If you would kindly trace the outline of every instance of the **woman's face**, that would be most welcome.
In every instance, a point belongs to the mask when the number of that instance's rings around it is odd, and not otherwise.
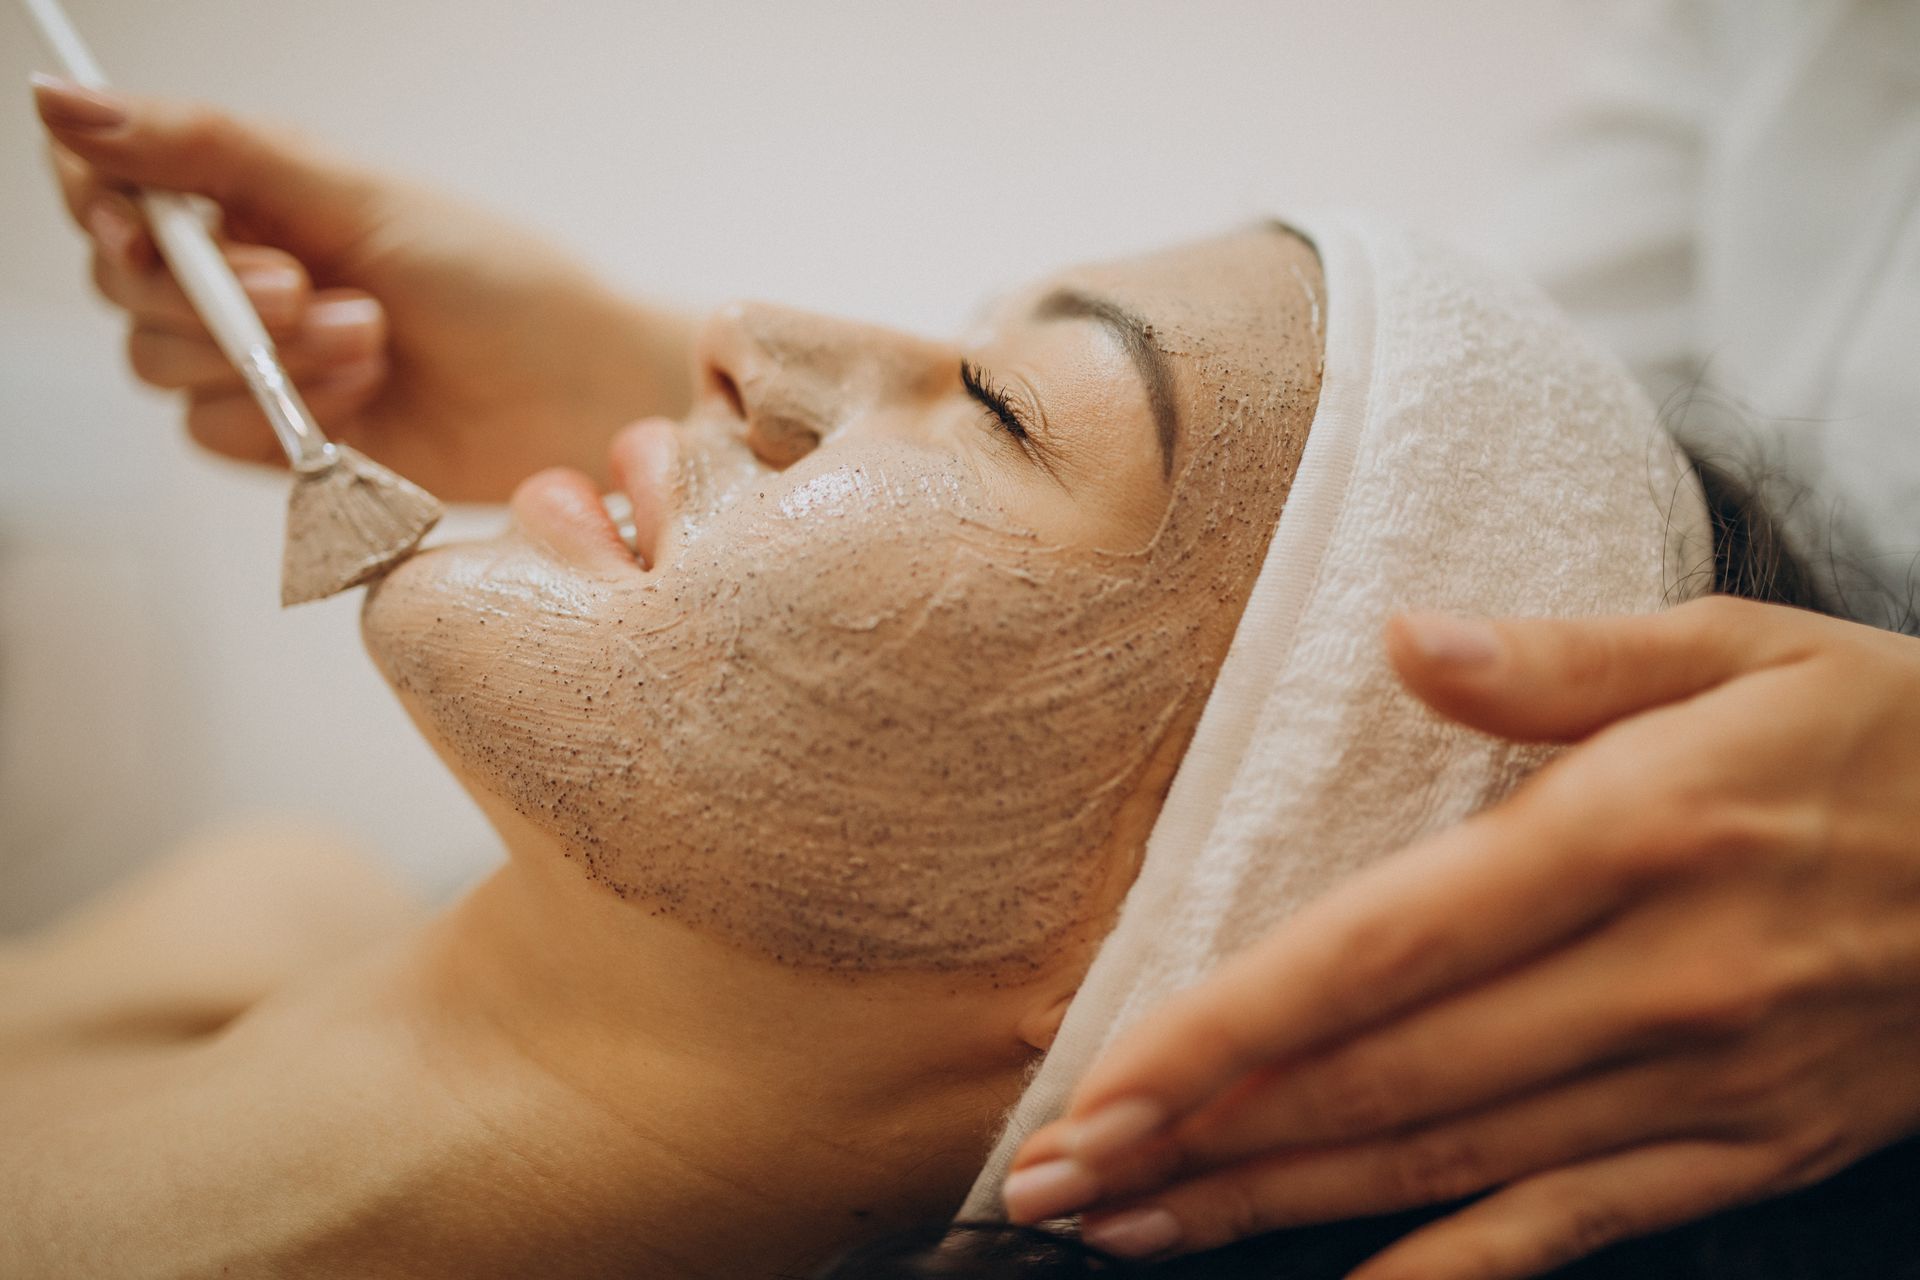
[[[847,970],[1030,971],[1100,925],[1136,868],[1144,826],[1120,821],[1176,760],[1229,641],[1289,486],[1319,391],[1321,280],[1312,250],[1288,232],[1262,228],[1118,263],[1073,270],[1003,300],[976,334],[946,343],[754,304],[723,309],[697,343],[701,392],[686,422],[637,422],[613,441],[610,469],[634,510],[631,550],[584,474],[545,471],[515,492],[512,530],[492,542],[447,546],[414,557],[370,592],[362,621],[370,650],[421,726],[465,779],[548,834],[587,876],[635,904],[793,965]]]

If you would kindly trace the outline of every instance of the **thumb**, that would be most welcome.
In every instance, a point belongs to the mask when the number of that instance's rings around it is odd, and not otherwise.
[[[379,186],[370,176],[325,157],[297,138],[239,121],[213,108],[92,89],[51,77],[35,76],[33,83],[37,112],[55,140],[93,167],[103,181],[200,194],[213,199],[228,217],[243,222],[263,239],[302,256],[327,256],[343,251],[364,233]]]
[[[1691,697],[1746,672],[1792,660],[1804,654],[1820,619],[1795,609],[1715,595],[1659,614],[1576,620],[1546,619],[1473,620],[1438,614],[1403,614],[1390,620],[1384,635],[1388,656],[1409,690],[1443,715],[1477,729],[1517,740],[1565,742],[1581,739],[1619,719]]]

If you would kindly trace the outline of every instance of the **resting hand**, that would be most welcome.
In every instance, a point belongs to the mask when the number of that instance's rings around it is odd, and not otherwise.
[[[1398,619],[1387,633],[1390,655],[1412,691],[1453,719],[1512,739],[1581,742],[1500,805],[1355,877],[1125,1035],[1078,1088],[1066,1116],[1023,1147],[1007,1195],[1012,1216],[1025,1221],[1088,1207],[1087,1239],[1130,1254],[1195,1250],[1283,1227],[1492,1193],[1412,1234],[1353,1274],[1364,1279],[1493,1280],[1539,1274],[1606,1244],[1813,1183],[1920,1125],[1920,641],[1788,609],[1714,598],[1660,616],[1579,622]]]
[[[631,417],[680,411],[687,396],[687,325],[675,316],[645,310],[621,300],[544,244],[447,199],[320,154],[308,145],[197,107],[83,90],[64,82],[36,79],[36,106],[54,142],[52,158],[68,209],[93,240],[95,287],[130,316],[128,353],[135,374],[153,385],[184,392],[189,433],[208,448],[245,460],[279,461],[279,450],[263,417],[161,263],[128,192],[137,184],[206,195],[223,210],[224,249],[321,426],[451,500],[499,500],[527,473],[557,463],[603,473],[607,439]]]

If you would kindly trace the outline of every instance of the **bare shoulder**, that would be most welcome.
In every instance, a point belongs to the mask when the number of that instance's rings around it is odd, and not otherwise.
[[[9,946],[0,969],[0,1059],[30,1046],[72,1046],[104,1040],[180,1038],[216,1029],[279,986],[392,936],[424,915],[424,908],[392,874],[348,838],[311,823],[259,819],[211,830],[174,847],[136,875],[41,932]]]

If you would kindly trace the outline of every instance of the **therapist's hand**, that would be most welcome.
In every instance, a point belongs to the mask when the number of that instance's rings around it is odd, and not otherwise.
[[[1400,618],[1387,630],[1388,651],[1410,689],[1450,718],[1511,739],[1580,742],[1503,803],[1356,876],[1124,1036],[1082,1082],[1063,1121],[1036,1134],[1019,1154],[1007,1201],[1020,1221],[1089,1207],[1086,1237],[1126,1254],[1197,1250],[1290,1225],[1367,1215],[1493,1191],[1399,1242],[1353,1274],[1366,1280],[1491,1280],[1536,1275],[1609,1243],[1811,1184],[1920,1126],[1920,641],[1788,609],[1715,598],[1651,617],[1574,622]]]
[[[682,411],[688,394],[688,325],[680,317],[635,306],[601,287],[577,265],[536,239],[441,196],[322,154],[309,144],[193,105],[95,92],[36,76],[35,104],[53,140],[52,159],[70,213],[93,240],[95,287],[129,315],[128,359],[143,381],[185,394],[187,429],[205,447],[244,460],[282,461],[271,431],[160,260],[127,192],[134,183],[205,195],[222,207],[224,248],[322,427],[450,500],[502,500],[520,478],[547,465],[566,464],[603,476],[608,438],[634,416]]]

